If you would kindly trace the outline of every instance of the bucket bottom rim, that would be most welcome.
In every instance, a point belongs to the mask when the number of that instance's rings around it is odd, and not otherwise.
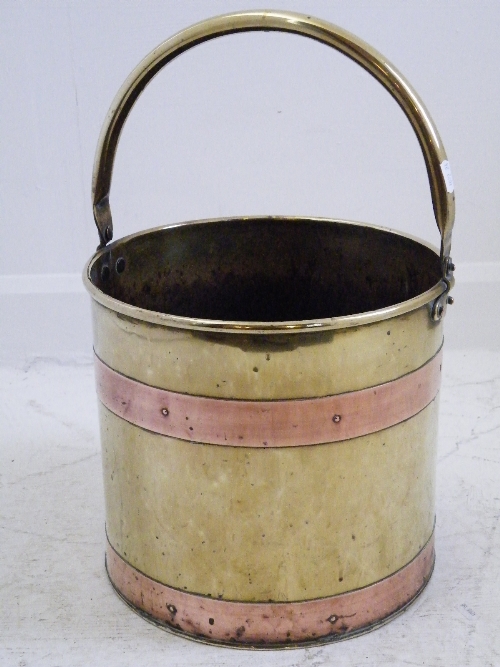
[[[391,621],[407,609],[421,594],[430,580],[435,565],[434,530],[427,543],[411,561],[395,573],[366,587],[329,597],[299,602],[238,602],[221,600],[182,591],[162,584],[141,573],[123,559],[108,542],[105,563],[107,574],[115,592],[132,609],[150,623],[181,637],[212,645],[251,650],[262,650],[303,648],[337,642],[368,633]],[[286,618],[279,615],[286,607]],[[248,629],[252,634],[245,640]]]

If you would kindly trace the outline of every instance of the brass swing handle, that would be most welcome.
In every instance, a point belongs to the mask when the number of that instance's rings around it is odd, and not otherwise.
[[[99,232],[101,247],[112,239],[113,229],[109,198],[114,158],[122,127],[134,103],[151,79],[168,63],[185,51],[198,44],[223,35],[249,31],[281,31],[303,35],[321,42],[341,52],[362,66],[383,85],[403,109],[417,136],[426,164],[436,222],[441,234],[441,259],[444,278],[449,289],[452,278],[453,266],[450,259],[451,240],[455,208],[453,184],[445,151],[437,129],[423,103],[407,81],[387,59],[363,41],[350,33],[328,22],[308,16],[289,12],[275,11],[246,11],[216,17],[203,21],[185,29],[165,41],[144,58],[128,77],[116,95],[104,123],[99,139],[94,164],[92,188],[94,218]]]

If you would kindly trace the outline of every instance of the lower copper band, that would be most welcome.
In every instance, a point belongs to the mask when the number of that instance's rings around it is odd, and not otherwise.
[[[434,534],[427,544],[411,562],[394,574],[367,587],[326,598],[299,602],[266,603],[225,601],[185,592],[162,584],[144,575],[121,558],[108,542],[106,562],[108,574],[114,586],[129,603],[152,618],[177,630],[204,640],[262,646],[328,640],[332,641],[377,625],[410,603],[428,582],[434,565]]]
[[[129,422],[156,433],[191,441],[222,445],[252,447],[268,447],[297,446],[335,442],[369,434],[397,424],[420,412],[435,398],[440,386],[442,355],[440,350],[429,362],[420,368],[391,382],[353,392],[317,398],[268,401],[229,400],[181,394],[153,387],[121,375],[95,357],[97,392],[102,403],[111,411]]]

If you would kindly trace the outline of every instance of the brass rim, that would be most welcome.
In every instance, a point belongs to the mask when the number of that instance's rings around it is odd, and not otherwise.
[[[83,274],[84,285],[94,300],[110,310],[135,320],[143,321],[161,326],[200,331],[223,333],[258,334],[309,333],[356,327],[394,318],[431,304],[450,289],[444,280],[438,281],[432,288],[409,300],[376,310],[344,316],[312,320],[277,322],[263,322],[212,320],[172,315],[149,310],[128,304],[104,293],[93,284],[90,278],[91,267],[102,255],[111,251],[120,244],[150,233],[185,225],[204,224],[221,220],[278,219],[332,222],[358,226],[365,226],[405,237],[429,248],[439,257],[439,252],[435,246],[412,235],[386,228],[352,221],[319,218],[284,216],[250,216],[238,218],[228,218],[190,221],[173,224],[135,233],[118,240],[97,251],[85,266]]]

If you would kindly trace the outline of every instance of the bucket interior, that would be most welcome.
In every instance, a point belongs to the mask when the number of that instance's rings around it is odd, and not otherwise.
[[[94,285],[108,295],[126,303],[156,312],[201,319],[254,322],[280,322],[322,319],[373,311],[406,301],[427,291],[440,281],[440,260],[436,252],[422,243],[398,234],[368,226],[325,220],[270,218],[242,218],[189,223],[145,232],[117,241],[96,256],[90,266],[90,279]]]

